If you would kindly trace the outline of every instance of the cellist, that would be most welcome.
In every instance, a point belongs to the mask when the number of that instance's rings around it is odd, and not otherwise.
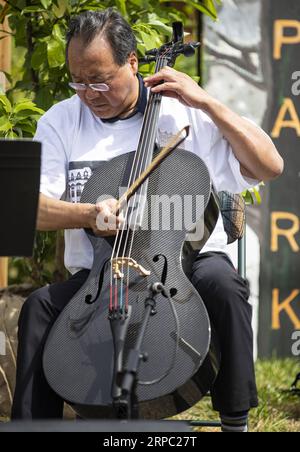
[[[71,20],[67,37],[67,63],[71,77],[70,86],[76,91],[74,96],[53,106],[39,121],[35,139],[43,143],[41,186],[37,228],[42,231],[65,230],[65,265],[71,274],[67,281],[40,288],[31,294],[24,304],[20,315],[16,386],[12,410],[12,419],[39,419],[62,418],[63,401],[49,386],[42,370],[42,353],[47,336],[58,315],[87,279],[92,263],[92,248],[82,228],[90,228],[99,236],[114,235],[122,223],[122,216],[115,217],[116,200],[111,199],[94,204],[79,204],[83,186],[99,163],[136,149],[149,89],[163,95],[157,138],[158,145],[162,145],[188,121],[192,127],[192,136],[185,142],[186,150],[195,153],[205,161],[217,191],[226,190],[237,194],[263,180],[267,181],[280,175],[283,170],[283,161],[271,140],[260,128],[234,113],[199,87],[190,77],[167,66],[154,75],[143,79],[138,72],[138,63],[135,37],[128,23],[113,8],[99,12],[87,11]],[[247,431],[248,411],[258,405],[252,351],[251,306],[248,302],[249,290],[246,281],[237,274],[226,252],[227,240],[221,216],[212,235],[194,263],[192,281],[202,298],[219,337],[222,355],[221,368],[211,393],[213,406],[220,414],[223,431]],[[115,231],[107,226],[112,223],[116,224]]]

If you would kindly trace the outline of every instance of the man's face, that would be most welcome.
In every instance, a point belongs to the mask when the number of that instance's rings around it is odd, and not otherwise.
[[[69,45],[68,54],[68,64],[73,83],[74,82],[90,84],[95,83],[106,83],[109,87],[109,91],[98,92],[88,88],[84,91],[77,91],[78,96],[92,111],[95,115],[103,119],[112,118],[118,116],[125,116],[134,106],[138,97],[138,80],[136,76],[138,68],[137,56],[133,53],[129,56],[124,66],[117,65],[114,60],[112,50],[105,37],[97,36],[90,44],[86,45],[78,38],[72,38]]]

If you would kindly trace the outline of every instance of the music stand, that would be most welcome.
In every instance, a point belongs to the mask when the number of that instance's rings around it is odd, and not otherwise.
[[[0,236],[0,256],[32,256],[33,248],[39,193],[40,174],[41,158],[41,143],[27,139],[21,139],[19,140],[0,140],[0,178],[2,190],[1,209]]]

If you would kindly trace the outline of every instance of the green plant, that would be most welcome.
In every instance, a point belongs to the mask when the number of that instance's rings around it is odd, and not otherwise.
[[[16,48],[21,49],[24,61],[20,61],[20,72],[10,91],[9,95],[15,95],[16,90],[20,90],[35,101],[38,106],[46,110],[55,102],[69,97],[71,92],[68,86],[69,77],[65,63],[65,35],[70,17],[86,10],[102,10],[108,7],[113,7],[119,10],[127,20],[131,23],[137,39],[139,55],[143,55],[145,51],[160,45],[171,36],[171,22],[179,20],[188,21],[191,8],[200,10],[214,19],[216,18],[216,5],[220,0],[202,0],[196,1],[186,0],[180,2],[180,9],[173,7],[165,0],[105,0],[101,2],[94,0],[7,0],[0,8],[0,24],[7,16],[13,34]],[[150,66],[146,65],[140,69],[146,74]]]
[[[260,186],[264,186],[264,184],[262,181],[261,183],[257,185],[257,186],[244,191],[242,194],[246,204],[249,205],[254,205],[256,202],[259,206],[261,203],[261,196],[259,190],[260,190]]]
[[[299,360],[295,359],[274,359],[264,360],[259,359],[256,363],[256,375],[259,400],[259,404],[258,408],[250,410],[249,423],[249,428],[251,432],[300,432],[300,414],[299,397],[296,393],[292,393],[289,389],[296,375],[299,371]],[[177,416],[176,419],[183,420],[203,420],[218,421],[218,413],[212,409],[210,397],[206,397],[197,404],[182,414]],[[215,429],[209,428],[197,428],[197,430],[204,431],[220,431],[219,427]]]
[[[8,97],[4,94],[0,94],[0,136],[6,138],[32,137],[34,135],[37,121],[44,112],[43,110],[39,108],[31,101],[27,99],[21,99],[14,104],[12,104]]]
[[[13,35],[14,66],[11,74],[6,74],[10,82],[10,88],[0,103],[0,135],[8,137],[31,137],[34,133],[37,119],[41,113],[39,109],[48,110],[54,103],[69,97],[74,93],[68,87],[69,76],[65,61],[65,35],[70,17],[86,10],[102,10],[112,6],[120,11],[132,26],[137,39],[139,57],[147,50],[159,46],[169,39],[172,33],[171,22],[180,20],[188,25],[193,26],[193,12],[197,9],[215,20],[217,15],[216,6],[220,0],[186,0],[178,2],[170,2],[166,0],[89,0],[4,0],[0,7],[0,31]],[[33,260],[19,259],[11,262],[10,273],[10,282],[32,281],[36,284],[42,285],[49,282],[52,274],[58,271],[60,279],[62,272],[62,246],[56,246],[62,234],[47,234],[37,233]],[[151,67],[146,64],[140,67],[140,71],[143,75],[149,73]],[[5,17],[8,18],[11,31],[2,29]]]

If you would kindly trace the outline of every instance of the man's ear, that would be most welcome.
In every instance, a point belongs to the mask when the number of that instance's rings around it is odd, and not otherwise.
[[[138,70],[138,60],[136,52],[131,52],[131,53],[128,58],[128,62],[131,68],[133,73],[136,74],[137,74]]]

